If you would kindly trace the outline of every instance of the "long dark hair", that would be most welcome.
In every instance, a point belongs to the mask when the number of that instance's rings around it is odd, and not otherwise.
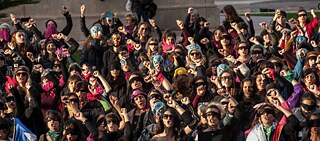
[[[180,123],[179,114],[177,114],[176,110],[173,109],[173,108],[169,108],[164,111],[165,114],[165,111],[170,111],[171,113],[174,117],[173,121],[174,123],[173,127],[172,125],[173,131],[173,135],[175,136],[175,140],[178,141],[182,141],[183,139],[183,134],[182,136],[183,130],[184,129],[181,129]],[[169,130],[169,128],[166,128],[164,125],[163,120],[160,120],[158,127],[160,127],[160,130],[158,131],[162,131],[159,133],[166,131],[164,130]],[[168,133],[167,131],[166,133]]]
[[[239,18],[240,20],[240,17],[235,9],[232,5],[226,5],[223,9],[226,15],[225,20],[230,23],[237,21],[238,21]]]

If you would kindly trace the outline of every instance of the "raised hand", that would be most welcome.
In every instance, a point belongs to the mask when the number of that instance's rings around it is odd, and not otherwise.
[[[189,97],[184,97],[181,101],[182,104],[186,105],[190,104],[190,100]]]
[[[157,26],[155,20],[153,19],[149,19],[149,21],[150,25],[154,28]]]
[[[176,20],[176,22],[179,28],[182,29],[184,28],[183,21],[179,20]]]
[[[85,16],[85,12],[86,6],[84,4],[80,6],[80,9],[81,17],[84,17]]]
[[[251,20],[251,16],[250,12],[245,12],[245,14],[244,14],[248,22],[249,21]]]
[[[190,14],[194,12],[194,8],[193,7],[189,7],[188,10],[188,14]]]
[[[14,14],[10,14],[10,17],[12,22],[16,22],[16,16]]]
[[[62,10],[64,13],[68,13],[69,12],[67,6],[66,8],[63,4],[62,9]]]

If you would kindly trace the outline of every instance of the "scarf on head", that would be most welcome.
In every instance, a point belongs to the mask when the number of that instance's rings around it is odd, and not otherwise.
[[[56,27],[51,25],[49,26],[47,26],[45,33],[45,38],[51,40],[52,38],[52,34],[57,34],[58,32]]]

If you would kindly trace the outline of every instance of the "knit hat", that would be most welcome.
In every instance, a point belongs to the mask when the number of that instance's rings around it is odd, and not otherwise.
[[[141,95],[142,95],[146,98],[147,98],[147,94],[140,90],[141,89],[135,89],[137,90],[133,90],[130,96],[131,101],[133,104],[133,100],[136,96]]]
[[[153,56],[152,56],[150,61],[151,63],[151,67],[154,68],[158,67],[158,66],[162,67],[164,64],[164,60],[162,56],[160,55],[155,55]]]
[[[231,68],[227,65],[225,64],[220,64],[219,66],[218,64],[217,71],[217,76],[220,77],[221,73],[222,72]]]
[[[275,89],[279,90],[279,86],[278,88],[277,84],[273,83],[271,83],[267,85],[266,88],[266,92],[271,89]]]
[[[187,75],[188,75],[187,71],[184,67],[180,67],[176,69],[175,69],[173,77],[177,77],[179,75],[184,75],[182,74]]]
[[[3,23],[0,25],[0,29],[3,28],[7,27],[10,31],[10,25],[7,23]]]
[[[152,110],[152,111],[154,115],[157,114],[161,114],[161,110],[165,111],[164,110],[166,109],[166,105],[162,102],[161,101],[157,102],[153,105]]]
[[[198,44],[194,43],[192,44],[191,44],[187,46],[188,50],[188,55],[190,55],[190,53],[194,50],[196,50],[202,54],[201,48]]]
[[[261,53],[264,54],[264,50],[261,46],[257,45],[253,45],[250,49],[250,54],[252,55],[257,53]]]

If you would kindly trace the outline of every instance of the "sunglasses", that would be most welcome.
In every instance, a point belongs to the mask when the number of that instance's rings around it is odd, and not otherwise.
[[[254,50],[250,53],[253,55],[258,54],[262,54],[263,52],[259,50]]]
[[[274,116],[275,115],[275,111],[271,109],[267,108],[265,109],[263,109],[259,114],[258,112],[258,117],[264,114],[270,114]]]
[[[151,43],[148,45],[152,45],[157,46],[159,44],[157,43]]]
[[[193,52],[189,54],[192,56],[200,56],[200,53],[198,52]]]
[[[237,50],[247,49],[247,46],[240,46],[242,47],[238,47]]]
[[[316,60],[317,58],[317,56],[311,56],[306,59],[308,60]]]
[[[223,39],[231,40],[231,37],[228,35],[222,35],[221,37],[221,41]]]
[[[6,102],[14,102],[15,100],[13,96],[9,96],[5,98],[6,100]]]
[[[167,119],[166,120],[170,118],[171,119],[175,118],[174,117],[173,115],[165,114],[163,114],[163,119]]]
[[[23,75],[21,76],[27,76],[27,73],[18,73],[15,75],[19,76]]]
[[[304,104],[305,103],[301,103],[301,106],[307,111],[312,111],[316,109],[316,106]]]
[[[121,55],[124,55],[128,53],[125,51],[123,51],[118,53]]]
[[[52,67],[56,68],[60,67],[60,64],[56,64]]]
[[[195,88],[196,88],[202,85],[206,85],[206,83],[204,82],[199,82],[194,84]]]
[[[131,84],[135,81],[139,82],[143,82],[142,78],[138,77],[134,77],[129,80],[129,84]]]
[[[222,101],[224,102],[219,102],[223,105],[228,105],[230,103],[226,101]]]
[[[149,100],[154,99],[152,98],[159,99],[160,101],[161,97],[158,95],[160,94],[152,94],[149,96]]]

